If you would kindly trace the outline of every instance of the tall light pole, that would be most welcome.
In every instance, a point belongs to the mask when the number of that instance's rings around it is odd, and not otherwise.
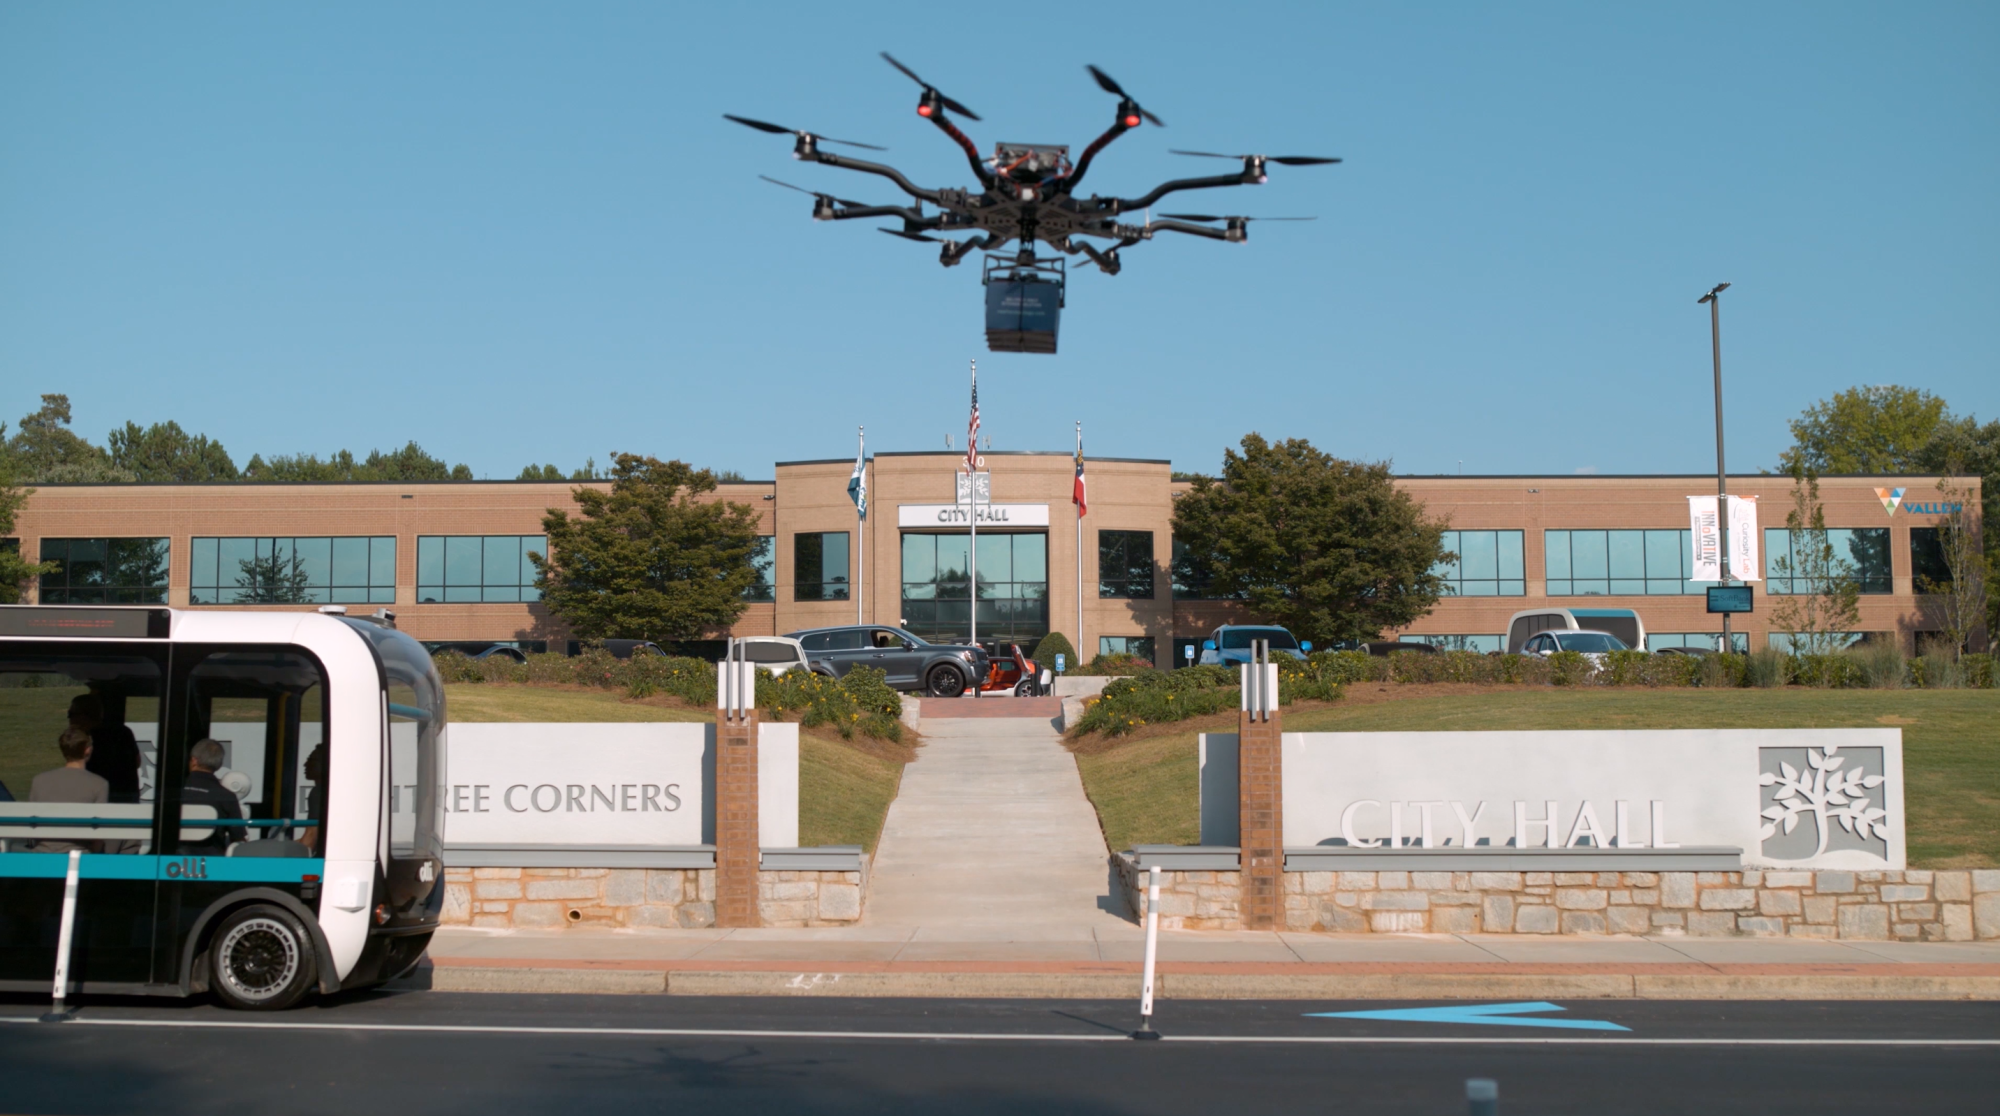
[[[1719,329],[1719,295],[1731,285],[1725,282],[1718,284],[1698,300],[1698,304],[1706,304],[1710,307],[1716,427],[1719,544],[1720,554],[1720,581],[1725,587],[1730,583],[1729,511],[1727,504],[1723,414],[1722,371]],[[1730,633],[1730,614],[1725,611],[1722,615],[1722,653],[1734,651]]]

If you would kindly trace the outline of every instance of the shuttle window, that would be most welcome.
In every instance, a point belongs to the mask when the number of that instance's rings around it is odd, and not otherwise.
[[[315,856],[325,849],[326,685],[319,663],[303,652],[271,649],[229,649],[202,655],[188,673],[184,739],[168,753],[162,782],[179,803],[179,850],[211,855]],[[254,842],[255,852],[236,846]]]
[[[0,793],[0,852],[146,853],[151,851],[163,674],[160,661],[150,656],[124,655],[93,649],[72,653],[58,644],[8,646],[0,652]],[[30,817],[76,819],[73,826],[9,823]]]

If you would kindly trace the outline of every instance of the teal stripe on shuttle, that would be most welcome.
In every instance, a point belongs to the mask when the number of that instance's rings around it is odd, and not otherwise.
[[[79,878],[90,880],[174,880],[243,883],[300,883],[307,875],[323,876],[325,860],[317,858],[287,858],[196,856],[150,856],[86,853],[79,861]],[[9,852],[0,854],[0,878],[24,878],[63,879],[67,874],[68,853]]]

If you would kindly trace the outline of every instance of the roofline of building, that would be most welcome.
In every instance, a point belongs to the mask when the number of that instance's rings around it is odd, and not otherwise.
[[[880,451],[868,454],[870,458],[935,456],[962,459],[965,452],[950,450],[930,451]],[[1073,451],[1013,451],[981,450],[980,456],[1046,456],[1068,460],[1074,457]],[[1160,465],[1172,465],[1169,459],[1145,459],[1086,455],[1084,460],[1114,463],[1130,463]],[[776,467],[851,463],[853,459],[841,458],[776,462]]]
[[[15,482],[17,488],[46,489],[204,487],[224,488],[349,487],[395,487],[493,485],[611,484],[611,477],[586,480],[532,480],[514,479],[434,480],[237,481]],[[1494,481],[1693,480],[1714,480],[1714,473],[1688,474],[1392,474],[1392,480]],[[1819,474],[1819,480],[1870,480],[1903,481],[1945,480],[1983,482],[1979,474],[1908,473],[1900,474]],[[1171,465],[1170,460],[1086,456],[1086,462]],[[963,455],[946,451],[903,451],[877,453],[869,457],[947,456],[957,458]],[[982,456],[1047,456],[1069,459],[1073,454],[1030,451],[982,451]],[[851,464],[852,458],[834,458],[777,462],[777,467],[837,464]],[[1790,479],[1787,474],[1731,474],[1733,481]],[[718,487],[730,485],[755,486],[776,485],[776,478],[717,482]]]

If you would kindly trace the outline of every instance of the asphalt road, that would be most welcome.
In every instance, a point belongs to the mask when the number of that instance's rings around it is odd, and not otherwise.
[[[543,996],[414,992],[350,996],[276,1016],[240,1015],[200,1003],[90,1001],[66,1024],[31,1023],[44,1002],[13,995],[0,1000],[0,1113],[354,1113],[590,1114],[641,1111],[756,1113],[1280,1113],[1463,1114],[1465,1078],[1496,1078],[1504,1114],[1993,1112],[2000,1109],[2000,1003],[1878,1003],[1582,1001],[1498,1011],[1508,1025],[1429,1019],[1325,1018],[1308,1013],[1468,1007],[1409,1003],[1162,1002],[1156,1022],[1164,1041],[1133,1042],[1134,1004],[1075,1002]]]

